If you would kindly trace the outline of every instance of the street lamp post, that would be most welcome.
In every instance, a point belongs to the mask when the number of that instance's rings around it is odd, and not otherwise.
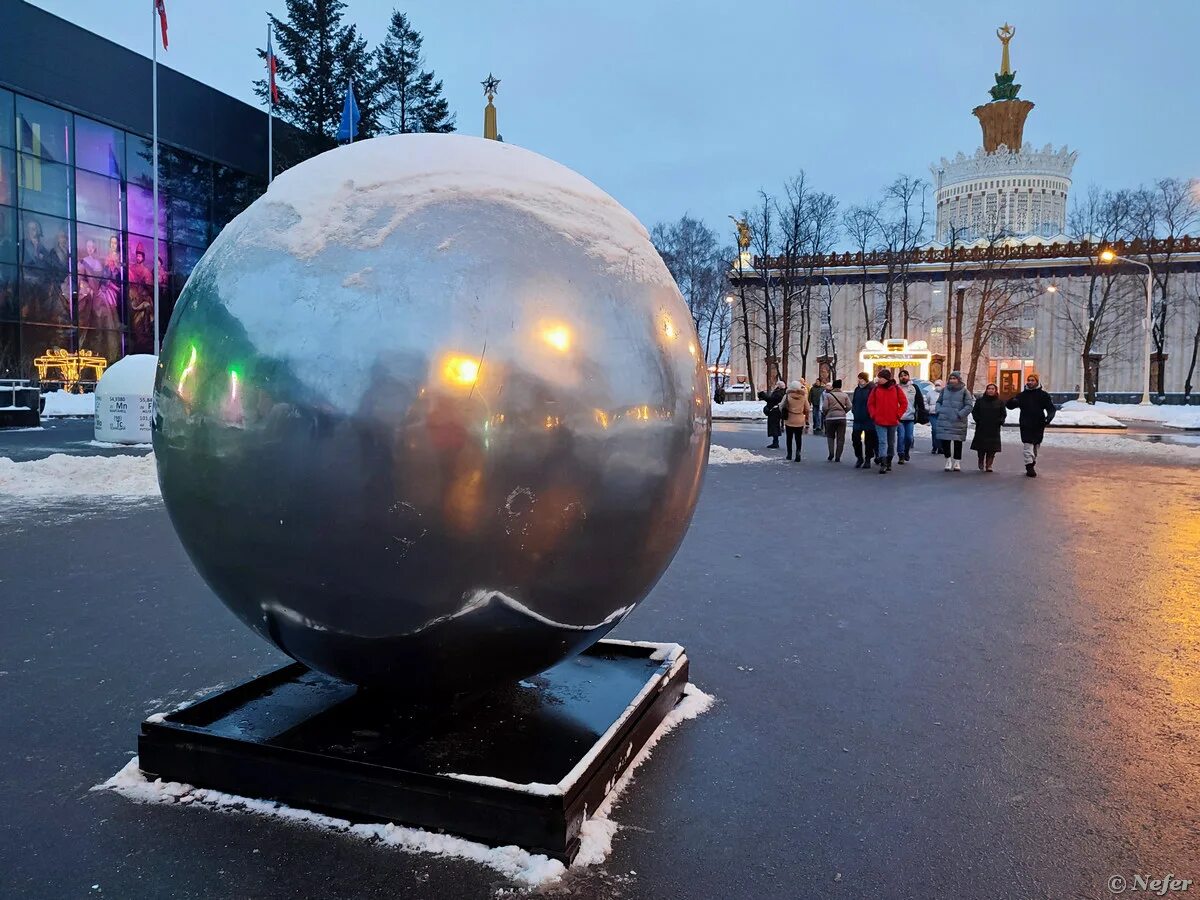
[[[1144,325],[1144,367],[1143,392],[1140,405],[1145,406],[1152,405],[1150,394],[1152,307],[1153,285],[1153,270],[1148,264],[1137,260],[1119,256],[1111,249],[1104,249],[1099,253],[1099,258],[1102,263],[1109,264],[1119,261],[1139,266],[1146,270],[1146,301]]]

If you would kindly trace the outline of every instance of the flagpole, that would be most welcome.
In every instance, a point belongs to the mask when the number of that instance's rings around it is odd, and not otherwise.
[[[158,113],[157,50],[159,23],[159,13],[156,5],[152,3],[152,56],[153,148],[153,246],[154,258],[153,279],[153,351],[155,357],[159,356],[160,348],[158,320],[159,320],[159,282],[160,278],[159,251],[159,157],[158,134]]]
[[[272,24],[268,22],[267,60],[268,68],[268,89],[267,93],[268,101],[268,185],[273,181],[273,104],[274,75],[271,70],[273,54],[272,39]]]

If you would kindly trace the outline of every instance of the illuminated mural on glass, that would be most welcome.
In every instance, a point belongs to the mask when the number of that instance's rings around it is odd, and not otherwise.
[[[152,149],[147,139],[0,88],[0,378],[36,378],[39,372],[33,361],[54,356],[99,357],[109,364],[126,354],[153,352],[153,236]],[[159,202],[160,328],[164,330],[174,303],[192,268],[222,227],[266,189],[264,180],[160,143]]]

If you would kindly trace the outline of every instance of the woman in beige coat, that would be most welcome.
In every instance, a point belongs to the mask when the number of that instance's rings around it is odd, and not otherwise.
[[[806,387],[802,381],[793,381],[788,386],[784,399],[780,405],[786,427],[786,437],[787,459],[799,462],[801,458],[802,433],[810,418],[811,408]],[[793,439],[795,444],[795,452],[793,457]]]

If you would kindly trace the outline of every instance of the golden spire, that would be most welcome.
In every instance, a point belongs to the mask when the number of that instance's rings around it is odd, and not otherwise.
[[[1010,64],[1009,47],[1009,43],[1015,34],[1015,28],[1006,22],[1002,27],[997,29],[997,36],[1002,44],[1002,56],[1000,72],[1001,75],[1007,75],[1014,74]]]
[[[483,135],[485,139],[499,140],[497,121],[497,113],[493,103],[494,97],[497,91],[500,81],[490,73],[487,79],[482,83],[487,100],[487,104],[484,113],[484,131]]]

